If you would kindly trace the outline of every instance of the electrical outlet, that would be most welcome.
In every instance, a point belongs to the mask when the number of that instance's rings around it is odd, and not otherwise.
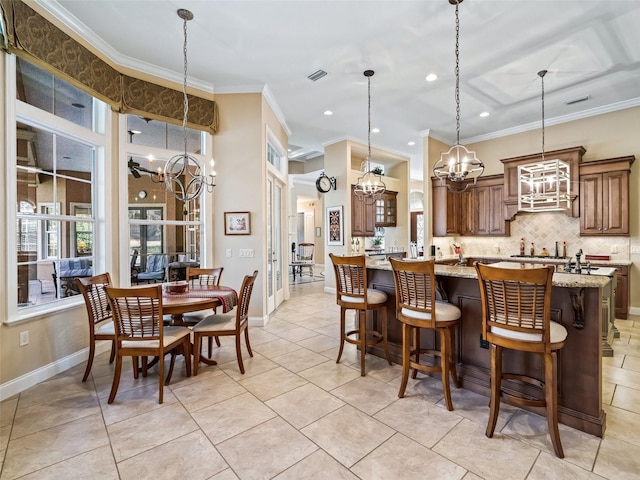
[[[484,340],[482,337],[482,335],[480,335],[480,348],[487,349],[489,349],[490,345],[488,341]]]
[[[631,253],[634,254],[640,254],[640,246],[631,246]]]
[[[28,331],[23,331],[19,333],[19,345],[20,347],[25,346],[29,344],[29,331],[27,330]]]
[[[254,256],[254,249],[239,249],[239,257],[246,258],[253,258]]]
[[[232,258],[232,249],[226,249],[226,258]]]

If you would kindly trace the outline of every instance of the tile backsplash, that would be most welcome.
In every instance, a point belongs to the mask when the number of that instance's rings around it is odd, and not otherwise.
[[[584,254],[601,254],[610,255],[612,261],[628,261],[630,257],[630,244],[629,237],[580,237],[580,219],[569,216],[561,212],[545,212],[543,213],[518,213],[511,223],[511,237],[465,237],[461,236],[443,237],[434,237],[433,243],[440,248],[444,255],[454,255],[453,243],[461,244],[464,256],[481,255],[495,255],[506,256],[519,254],[521,237],[525,239],[525,254],[529,254],[531,242],[535,243],[535,254],[538,255],[544,246],[551,256],[555,254],[555,241],[559,242],[559,252],[562,256],[562,242],[567,241],[567,256],[574,256],[581,248]]]

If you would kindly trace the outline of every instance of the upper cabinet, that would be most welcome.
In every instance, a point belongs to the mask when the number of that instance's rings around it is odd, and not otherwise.
[[[511,220],[518,213],[518,186],[519,182],[518,173],[518,166],[541,161],[541,153],[536,154],[517,157],[500,160],[504,165],[504,200],[506,219]],[[571,209],[567,210],[567,214],[573,217],[578,217],[580,214],[580,206],[577,200],[578,194],[577,188],[580,172],[580,163],[586,150],[581,146],[566,149],[551,151],[545,153],[545,159],[552,160],[559,159],[570,165],[570,183],[572,191],[570,194],[572,201],[572,205]]]
[[[580,166],[580,235],[586,236],[603,235],[629,236],[629,177],[631,165],[635,160],[634,156],[623,157],[585,163]]]
[[[383,194],[381,198],[376,201],[375,212],[375,227],[395,227],[397,224],[397,192],[387,190]]]
[[[354,237],[371,237],[375,235],[375,203],[368,203],[358,198],[354,191],[355,186],[352,184],[351,203],[351,214],[352,224],[351,235]]]
[[[510,232],[510,222],[505,219],[503,196],[504,188],[504,179],[503,174],[478,178],[476,185],[470,184],[465,191],[459,192],[450,191],[446,186],[441,185],[439,179],[432,178],[433,204],[433,236],[457,235],[470,236],[508,236]]]

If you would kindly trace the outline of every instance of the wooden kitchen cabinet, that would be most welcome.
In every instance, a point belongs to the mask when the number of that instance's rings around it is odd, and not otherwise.
[[[371,237],[375,235],[375,203],[368,204],[357,196],[354,191],[355,186],[352,184],[351,205],[351,235],[354,237]]]
[[[617,158],[585,163],[580,166],[580,235],[587,236],[613,235],[620,236],[629,236],[629,177],[631,165],[635,159],[634,155]]]
[[[508,236],[510,232],[510,222],[505,219],[503,196],[504,188],[504,179],[503,174],[479,178],[476,185],[469,185],[465,191],[459,192],[451,192],[445,186],[441,186],[439,179],[432,179],[433,203],[433,228],[434,236],[460,235],[467,236]]]
[[[377,200],[375,206],[375,227],[395,227],[397,224],[397,192],[391,191],[385,191],[380,199]]]

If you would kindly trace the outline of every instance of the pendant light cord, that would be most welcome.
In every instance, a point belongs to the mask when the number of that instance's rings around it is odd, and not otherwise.
[[[370,171],[371,147],[371,113],[370,115],[371,109],[371,76],[367,76],[368,82],[368,147],[367,168],[367,172]]]
[[[456,1],[455,14],[456,33],[455,52],[456,63],[455,64],[455,75],[456,79],[455,90],[456,112],[456,145],[460,145],[460,106],[459,83],[459,34],[460,30],[459,15],[459,1]]]
[[[187,23],[188,19],[184,18],[183,30],[184,34],[184,44],[183,48],[184,62],[184,70],[183,93],[183,125],[184,143],[184,147],[185,157],[187,154],[187,121],[189,105],[188,106],[187,85],[187,65],[188,67],[187,58]]]
[[[544,77],[548,70],[542,70],[537,73],[541,79],[542,94],[541,95],[542,103],[541,101],[542,108],[541,106],[542,120],[542,152],[541,159],[544,163],[545,147],[545,114],[544,91]]]

